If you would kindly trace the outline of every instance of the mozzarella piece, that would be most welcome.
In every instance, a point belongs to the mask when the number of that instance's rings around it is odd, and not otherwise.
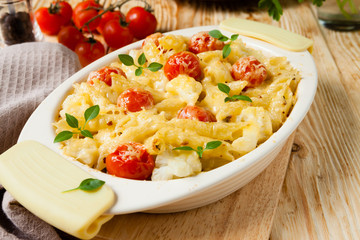
[[[197,81],[193,78],[186,75],[180,75],[168,82],[166,86],[166,90],[170,97],[171,96],[178,96],[178,97],[189,105],[195,105],[203,88],[201,83]]]
[[[197,174],[201,172],[202,166],[199,157],[195,151],[180,151],[168,150],[170,151],[165,151],[157,156],[155,164],[155,169],[153,170],[152,179],[153,181],[160,180],[169,180],[175,178],[192,176]]]

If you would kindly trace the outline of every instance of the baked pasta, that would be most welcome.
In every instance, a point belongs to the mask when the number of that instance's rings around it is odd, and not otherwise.
[[[207,32],[201,32],[189,37],[177,35],[156,33],[146,38],[141,48],[132,50],[127,54],[134,59],[134,64],[125,64],[121,61],[114,62],[110,65],[91,73],[86,81],[74,84],[72,92],[62,102],[58,117],[54,123],[56,133],[73,130],[66,121],[66,113],[76,117],[81,125],[85,124],[84,111],[92,106],[98,105],[100,110],[97,117],[86,123],[86,129],[92,133],[92,138],[76,134],[60,144],[65,154],[93,168],[121,177],[136,179],[167,180],[192,176],[216,168],[234,160],[253,150],[278,130],[287,118],[296,100],[296,90],[301,77],[298,71],[291,66],[285,57],[265,57],[260,51],[249,48],[239,39],[229,39],[225,42],[213,37]],[[163,66],[160,70],[152,71],[149,67],[152,63],[157,63]],[[232,50],[224,59],[223,52],[225,46]],[[215,144],[211,148],[209,143]]]

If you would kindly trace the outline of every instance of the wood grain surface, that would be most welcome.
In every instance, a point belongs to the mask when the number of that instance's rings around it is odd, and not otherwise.
[[[158,22],[158,30],[163,32],[195,26],[219,24],[223,20],[230,17],[238,17],[268,23],[308,37],[315,41],[313,55],[318,71],[319,82],[317,96],[307,116],[289,140],[281,153],[266,170],[246,186],[225,198],[208,206],[184,212],[168,214],[155,214],[137,213],[117,216],[105,224],[95,240],[132,239],[270,239],[354,239],[360,239],[360,121],[360,32],[338,32],[326,29],[319,25],[316,15],[316,9],[308,3],[297,3],[297,1],[283,1],[284,14],[279,22],[273,21],[265,11],[260,11],[256,6],[256,1],[211,1],[151,0]],[[49,0],[34,0],[34,9],[48,5]],[[79,0],[69,0],[74,5]],[[107,6],[110,1],[102,2]],[[131,7],[131,3],[123,9]]]

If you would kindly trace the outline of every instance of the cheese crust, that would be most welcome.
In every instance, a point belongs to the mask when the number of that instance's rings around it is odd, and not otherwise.
[[[298,71],[291,66],[285,57],[265,57],[260,51],[249,48],[239,39],[231,42],[231,53],[227,58],[223,59],[221,50],[209,51],[197,54],[200,60],[203,76],[200,82],[186,75],[180,75],[169,82],[162,69],[154,73],[144,68],[142,75],[135,76],[135,66],[126,66],[120,62],[115,62],[110,65],[123,69],[127,77],[112,73],[112,84],[109,86],[96,78],[93,85],[83,82],[74,84],[73,90],[62,103],[58,118],[54,123],[55,133],[74,130],[66,124],[65,112],[75,116],[81,126],[85,122],[83,114],[86,109],[94,105],[100,105],[100,113],[96,118],[88,122],[86,129],[93,133],[93,139],[77,135],[61,144],[64,154],[92,167],[99,170],[105,170],[105,157],[114,151],[119,144],[130,142],[137,142],[143,144],[149,153],[154,156],[156,165],[151,180],[165,180],[192,176],[215,168],[232,161],[253,150],[271,136],[284,123],[296,101],[296,90],[301,77]],[[130,50],[129,54],[136,61],[143,52],[148,61],[144,66],[148,66],[153,61],[164,65],[169,57],[175,53],[188,50],[189,38],[178,35],[165,35],[160,37],[158,46],[151,41],[145,42],[141,49]],[[261,85],[254,88],[246,88],[248,82],[241,80],[235,82],[230,73],[231,67],[238,59],[252,55],[267,67],[267,78]],[[154,98],[154,107],[137,112],[124,112],[117,104],[117,97],[128,88],[139,88],[149,91]],[[188,105],[205,108],[215,115],[217,122],[204,122],[177,118],[178,111]],[[197,155],[184,151],[173,151],[175,147],[187,145],[195,149],[199,146],[204,147],[210,141],[222,141],[221,146],[210,150],[205,150],[201,159]],[[245,95],[251,98],[252,102],[244,101],[223,101],[228,95],[218,89],[218,83],[227,84],[230,88],[230,95]]]

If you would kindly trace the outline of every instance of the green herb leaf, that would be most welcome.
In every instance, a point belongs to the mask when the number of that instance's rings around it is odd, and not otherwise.
[[[232,37],[230,38],[232,42],[233,41],[237,40],[237,39],[239,35],[240,34],[234,34],[230,36]]]
[[[93,138],[93,137],[92,133],[88,130],[81,130],[80,133],[85,137]]]
[[[194,151],[198,154],[199,158],[202,158],[204,150],[207,150],[214,149],[220,146],[223,143],[220,141],[211,141],[206,144],[205,149],[201,146],[198,146],[196,150],[188,146],[183,146],[174,148],[173,150],[181,150]]]
[[[132,57],[130,55],[124,54],[119,54],[118,57],[121,62],[127,66],[131,66],[134,65],[134,61]]]
[[[223,58],[224,58],[228,57],[231,52],[231,48],[230,46],[232,41],[235,41],[238,37],[240,35],[236,34],[232,34],[230,39],[231,41],[223,47]],[[225,36],[218,30],[211,30],[213,31],[209,31],[209,35],[223,42],[225,42],[229,40],[229,38]]]
[[[67,140],[71,138],[72,138],[73,134],[72,132],[68,131],[63,131],[58,134],[57,135],[54,140],[54,144],[55,143]]]
[[[84,114],[85,120],[87,122],[95,118],[99,113],[100,109],[98,105],[95,105],[91,107],[86,110]]]
[[[73,115],[66,113],[65,112],[66,120],[66,121],[69,126],[73,128],[77,128],[79,127],[78,124],[78,120]]]
[[[224,59],[229,56],[229,55],[231,52],[230,44],[226,44],[223,48],[223,57]]]
[[[235,95],[230,98],[232,98],[236,100],[241,100],[245,101],[252,102],[251,98],[247,96],[243,95]]]
[[[224,102],[233,101],[242,100],[252,102],[251,98],[247,96],[243,95],[237,95],[231,96],[229,95],[230,91],[230,87],[225,84],[221,83],[218,83],[218,89],[223,92],[227,94],[229,96],[224,99]]]
[[[221,37],[217,39],[223,42],[225,42],[229,40],[229,38],[225,36],[221,36]]]
[[[94,106],[88,108],[84,113],[85,122],[83,127],[79,127],[78,124],[78,120],[73,116],[69,114],[65,113],[66,117],[66,120],[69,126],[73,128],[77,128],[84,137],[94,138],[90,131],[84,129],[88,121],[92,120],[93,119],[98,115],[100,111],[100,107],[98,105],[94,105]],[[79,132],[63,131],[62,131],[55,137],[54,142],[55,143],[64,141],[70,139],[75,134],[79,134]]]
[[[251,98],[247,96],[243,95],[233,95],[235,96],[227,97],[223,100],[226,102],[231,101],[243,100],[244,101],[252,102]]]
[[[140,76],[142,73],[143,72],[142,67],[140,67],[135,70],[135,74],[136,76]]]
[[[144,65],[146,62],[146,58],[144,53],[143,53],[139,56],[138,61],[139,65]]]
[[[139,56],[138,61],[138,62],[140,66],[136,66],[132,57],[128,55],[124,54],[119,54],[118,56],[121,62],[125,64],[127,66],[131,66],[133,65],[137,67],[136,71],[135,69],[135,74],[136,76],[140,76],[143,72],[143,67],[141,66],[145,64],[147,60],[144,53],[143,53]],[[148,69],[153,72],[155,72],[161,69],[163,66],[162,64],[155,62],[151,62],[148,67],[145,68]]]
[[[282,7],[279,1],[280,0],[260,0],[258,3],[258,7],[262,9],[268,9],[268,13],[274,20],[279,21],[281,16],[283,13]]]
[[[223,83],[218,83],[218,89],[223,92],[227,94],[229,94],[230,90],[230,87]]]
[[[180,146],[182,147],[177,147],[172,150],[180,150],[193,151],[191,150],[196,151],[194,149],[188,146]]]
[[[226,97],[224,100],[224,102],[232,101],[234,100],[230,97]]]
[[[205,147],[205,149],[214,149],[220,146],[222,143],[221,141],[210,141],[212,142],[208,142]]]
[[[213,37],[218,39],[224,36],[223,35],[219,30],[211,30],[213,31],[209,31],[209,35]]]
[[[105,182],[101,180],[92,178],[88,178],[88,179],[83,180],[77,188],[72,189],[64,191],[62,193],[67,192],[79,189],[79,190],[88,191],[93,191],[98,189],[105,184]]]
[[[322,5],[325,0],[313,0],[312,3],[318,7],[322,6]]]
[[[202,148],[204,147],[198,146],[197,149],[196,153],[198,154],[199,158],[202,158],[204,149]]]
[[[147,68],[148,69],[153,72],[155,72],[161,69],[163,66],[162,64],[156,62],[152,62],[152,64],[151,62]]]

